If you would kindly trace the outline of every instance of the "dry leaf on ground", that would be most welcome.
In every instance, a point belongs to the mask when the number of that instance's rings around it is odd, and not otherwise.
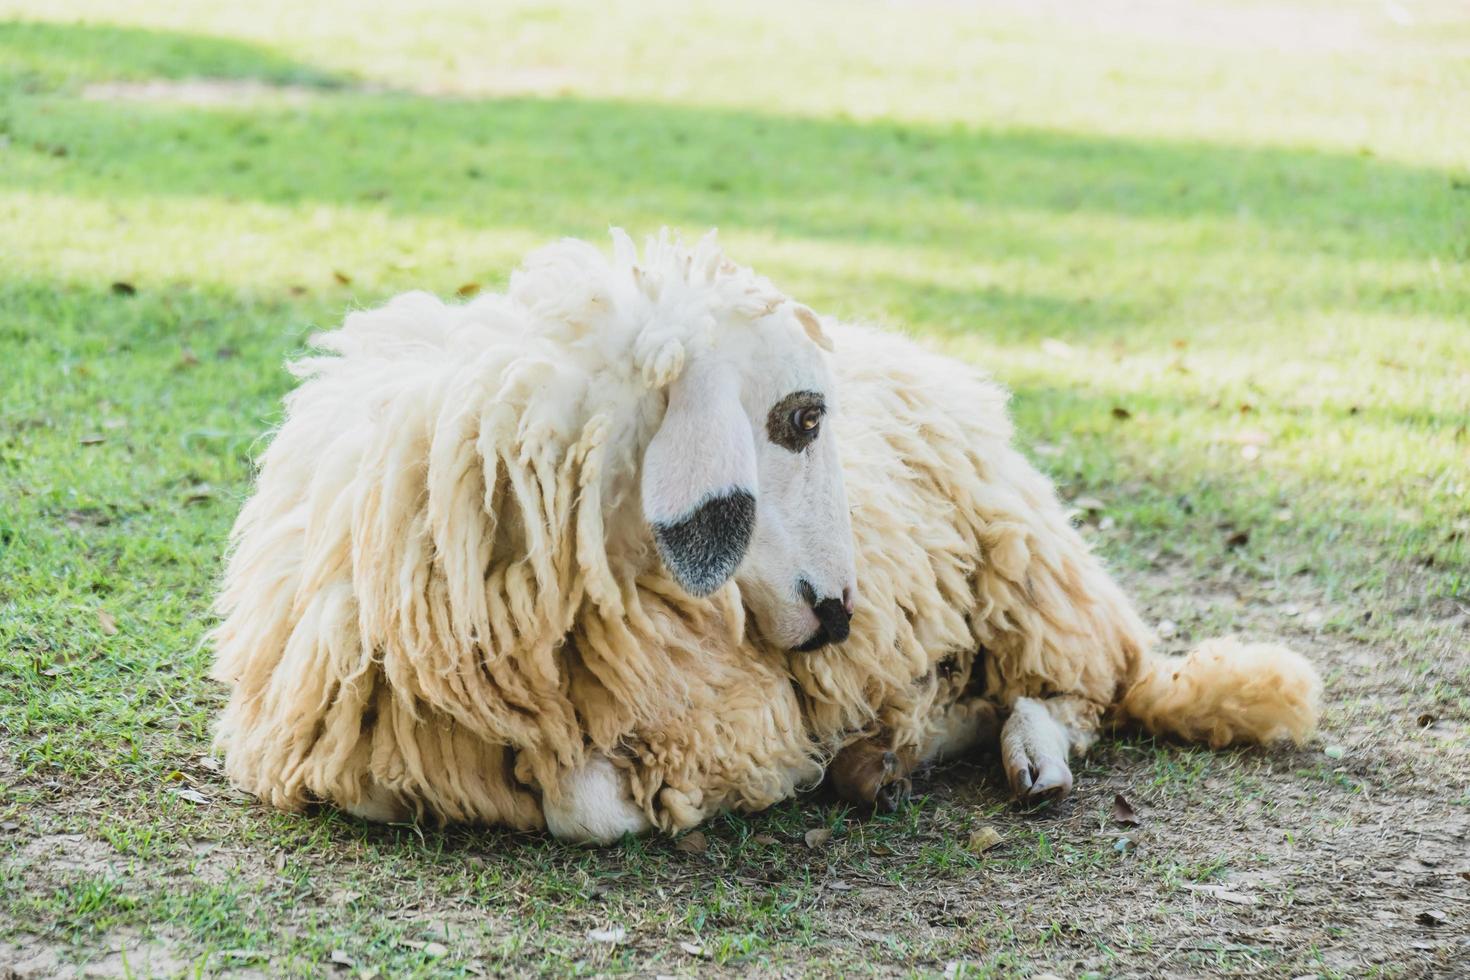
[[[1112,809],[1112,820],[1119,824],[1127,826],[1141,826],[1141,820],[1130,802],[1122,794],[1115,794]]]
[[[971,832],[967,844],[967,849],[973,854],[981,854],[993,848],[1002,842],[1002,836],[993,826],[984,825]]]

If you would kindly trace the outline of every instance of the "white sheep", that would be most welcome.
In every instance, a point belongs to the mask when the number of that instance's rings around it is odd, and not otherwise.
[[[218,734],[231,779],[279,808],[327,800],[371,820],[419,818],[548,829],[567,840],[607,841],[629,832],[688,828],[721,808],[760,809],[818,780],[831,757],[838,789],[863,802],[892,802],[913,766],[992,737],[1004,717],[1003,758],[1017,792],[1054,795],[1071,787],[1066,762],[1109,719],[1215,743],[1308,734],[1315,721],[1316,676],[1302,658],[1276,647],[1207,646],[1181,662],[1153,658],[1137,616],[1072,529],[1049,484],[1012,448],[1002,392],[969,369],[892,336],[819,319],[720,253],[711,235],[690,251],[663,236],[642,255],[618,232],[611,261],[583,242],[564,242],[533,255],[501,294],[450,307],[425,294],[407,294],[315,341],[323,353],[292,365],[301,377],[236,526],[218,611],[216,676],[233,688]]]

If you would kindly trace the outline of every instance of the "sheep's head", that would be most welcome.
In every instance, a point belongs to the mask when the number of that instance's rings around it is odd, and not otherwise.
[[[785,301],[766,314],[744,322],[736,329],[718,331],[719,341],[687,356],[681,348],[676,378],[668,385],[666,414],[646,450],[642,471],[642,506],[666,568],[687,592],[707,596],[734,576],[763,636],[786,649],[808,650],[845,640],[856,594],[854,546],[836,439],[828,420],[838,410],[834,380],[822,349],[831,347],[812,311]]]

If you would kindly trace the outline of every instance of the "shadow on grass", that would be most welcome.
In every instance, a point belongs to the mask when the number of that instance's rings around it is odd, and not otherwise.
[[[1392,259],[1454,254],[1470,221],[1470,193],[1448,173],[1355,155],[1006,129],[796,118],[739,110],[564,98],[452,99],[342,88],[343,80],[249,44],[209,37],[108,27],[0,24],[0,51],[21,63],[20,75],[51,81],[200,76],[302,82],[323,87],[308,103],[199,108],[159,101],[107,103],[66,96],[11,100],[4,126],[13,143],[0,185],[86,196],[203,196],[281,205],[321,203],[442,217],[472,227],[487,225],[600,235],[609,223],[736,228],[849,243],[927,247],[978,259],[1027,254],[1044,260],[1119,249],[1156,250],[1231,248],[1293,256]]]
[[[203,77],[222,79],[252,79],[269,83],[331,88],[346,84],[346,80],[250,43],[224,38],[104,24],[63,24],[39,21],[0,21],[0,86],[29,94],[92,81],[130,81]]]

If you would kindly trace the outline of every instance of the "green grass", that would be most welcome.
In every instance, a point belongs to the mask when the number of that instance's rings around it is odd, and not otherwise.
[[[1291,859],[1414,772],[1448,774],[1435,793],[1462,812],[1470,659],[1462,615],[1470,603],[1470,20],[1452,4],[1416,3],[1402,24],[1377,3],[1196,3],[1129,19],[1111,6],[990,4],[484,4],[211,4],[0,0],[0,768],[0,804],[4,934],[84,962],[139,936],[179,953],[141,972],[252,967],[313,975],[338,951],[389,976],[465,972],[871,969],[993,976],[1035,969],[1127,971],[1167,948],[1181,971],[1356,971],[1326,957],[1367,929],[1302,931],[1299,943],[1177,945],[1152,911],[1194,907],[1180,884],[1254,868],[1253,843],[1229,838],[1230,814],[1268,826],[1273,858]],[[1096,789],[1066,821],[1031,823],[1004,807],[996,789],[942,786],[904,813],[868,823],[818,801],[715,822],[703,856],[636,841],[602,856],[490,833],[365,829],[332,814],[270,815],[231,795],[204,761],[219,700],[201,643],[225,535],[288,381],[280,366],[313,331],[403,289],[496,288],[527,250],[564,234],[600,239],[611,223],[639,232],[720,226],[727,249],[820,310],[912,331],[988,369],[1011,388],[1022,441],[1067,495],[1100,498],[1087,533],[1181,641],[1238,629],[1309,645],[1335,693],[1329,735],[1354,747],[1341,762],[1113,743],[1079,774]],[[1180,819],[1121,852],[1106,814],[1114,787]],[[96,852],[73,868],[36,850],[57,834],[82,834]],[[1004,829],[1005,846],[978,858],[962,846],[981,821]],[[623,922],[635,938],[617,948],[588,945],[585,931]],[[1462,728],[1446,739],[1407,724],[1425,710]],[[1123,910],[1096,930],[1065,901]],[[837,832],[828,850],[808,851],[801,833],[820,824]],[[1183,817],[1204,806],[1222,813],[1204,832]]]

